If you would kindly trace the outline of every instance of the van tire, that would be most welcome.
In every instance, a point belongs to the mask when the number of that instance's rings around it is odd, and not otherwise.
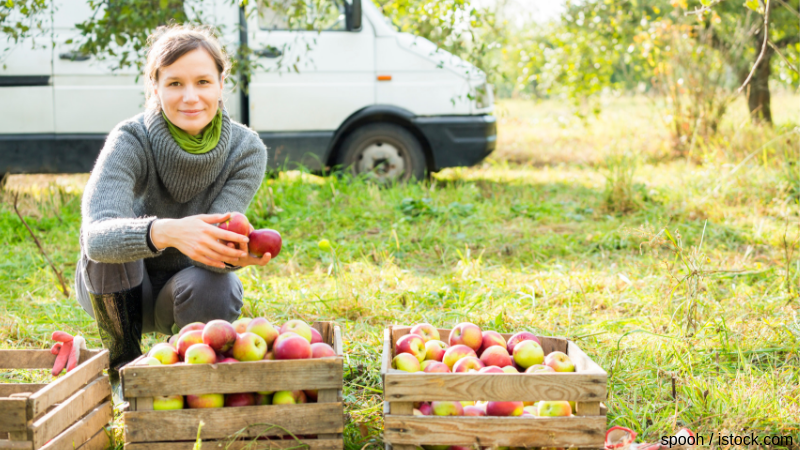
[[[384,123],[375,123],[359,127],[347,136],[344,140],[337,155],[337,164],[353,175],[364,175],[371,179],[383,183],[388,183],[394,181],[406,182],[410,180],[423,180],[426,175],[426,161],[421,144],[416,137],[403,127],[397,125]]]

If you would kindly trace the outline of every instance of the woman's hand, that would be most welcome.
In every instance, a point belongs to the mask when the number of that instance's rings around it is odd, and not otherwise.
[[[230,217],[230,213],[224,214],[207,214],[191,216],[179,219],[159,219],[154,222],[151,228],[151,239],[156,248],[174,247],[193,260],[214,267],[225,268],[225,262],[237,266],[242,266],[242,259],[249,260],[255,259],[248,255],[247,250],[248,237],[232,232],[218,228],[216,224],[226,221]],[[221,243],[220,240],[236,243],[239,248]]]
[[[248,253],[248,243],[238,244],[238,249],[243,251],[247,254],[244,257],[240,257],[238,263],[234,264],[241,267],[245,267],[251,265],[256,265],[263,266],[267,264],[271,259],[271,253],[266,253],[261,257],[256,257]],[[235,248],[233,243],[228,243],[228,248]]]

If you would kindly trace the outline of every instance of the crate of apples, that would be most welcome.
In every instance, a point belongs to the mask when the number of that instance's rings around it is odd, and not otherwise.
[[[482,329],[475,324],[463,322],[450,329],[439,329],[426,323],[409,326],[391,326],[385,330],[382,369],[386,406],[384,412],[385,430],[383,439],[397,450],[411,450],[411,446],[440,449],[480,446],[496,447],[603,447],[606,427],[605,407],[600,403],[607,397],[606,372],[589,358],[575,343],[564,338],[539,336],[527,331],[506,334]]]
[[[124,397],[131,405],[124,415],[126,448],[147,445],[157,442],[166,443],[197,439],[197,426],[203,421],[202,434],[205,440],[221,440],[245,428],[244,439],[285,439],[287,431],[309,445],[342,445],[343,409],[341,398],[343,362],[339,327],[330,322],[316,322],[312,326],[301,320],[291,320],[279,326],[262,317],[240,319],[232,323],[222,320],[188,324],[166,342],[156,344],[144,355],[122,368],[121,373]],[[255,423],[272,425],[260,427],[250,426]],[[175,426],[174,420],[186,426]]]

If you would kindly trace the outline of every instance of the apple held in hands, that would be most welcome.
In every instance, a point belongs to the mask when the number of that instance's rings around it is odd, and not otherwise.
[[[159,343],[152,348],[147,356],[157,359],[161,364],[166,365],[176,364],[179,360],[178,350],[170,344],[166,343]]]
[[[267,253],[269,253],[273,259],[280,253],[282,245],[282,239],[280,233],[275,230],[269,229],[258,229],[251,232],[249,235],[248,252],[260,258]]]
[[[421,323],[423,324],[418,324],[412,327],[409,334],[414,334],[418,335],[422,337],[425,343],[432,340],[440,340],[440,335],[438,331],[435,327],[430,324],[426,323]]]
[[[186,406],[191,409],[218,408],[225,406],[225,396],[222,394],[204,394],[200,395],[186,395]]]
[[[426,350],[425,343],[422,337],[414,334],[409,334],[401,337],[396,344],[396,353],[408,353],[414,356],[421,362],[425,360],[426,354]]]
[[[487,366],[497,366],[501,368],[512,365],[512,359],[504,346],[495,345],[489,347],[484,350],[479,359]]]
[[[442,362],[445,353],[448,347],[445,343],[439,340],[430,340],[425,343],[425,360],[432,360]]]
[[[465,345],[474,351],[478,351],[482,345],[483,339],[481,330],[477,325],[467,322],[463,322],[455,326],[449,335],[449,344],[452,346],[461,345]]]
[[[245,332],[245,333],[238,335],[232,349],[232,356],[239,361],[257,361],[262,359],[268,350],[266,342],[262,337],[250,332]]]
[[[452,370],[457,361],[463,358],[468,357],[476,357],[475,351],[468,346],[459,344],[451,347],[447,349],[443,358],[443,363],[445,364]]]
[[[227,221],[222,222],[218,225],[220,229],[236,233],[247,237],[250,233],[251,227],[249,222],[246,216],[238,212],[233,212]]]
[[[216,351],[222,353],[226,352],[232,348],[237,338],[237,334],[233,326],[225,320],[212,320],[206,324],[202,332],[203,342],[208,345]]]
[[[537,364],[541,364],[544,360],[544,353],[542,347],[537,342],[530,340],[526,340],[519,343],[514,346],[513,356],[514,362],[523,368],[527,368]]]
[[[281,339],[276,339],[276,342],[274,346],[274,352],[276,360],[303,359],[308,359],[312,357],[312,349],[310,341],[299,335],[294,335]]]
[[[395,369],[411,373],[418,372],[420,371],[420,362],[415,356],[408,353],[400,353],[395,356],[392,361],[392,368]]]
[[[303,337],[311,343],[312,337],[311,327],[306,323],[304,321],[295,319],[287,322],[282,326],[280,330],[280,334],[283,334],[287,332],[293,332]]]
[[[575,372],[575,368],[574,364],[567,354],[559,351],[555,351],[548,354],[544,360],[544,364],[552,368],[557,372]]]
[[[572,408],[568,401],[540,401],[538,404],[538,416],[543,417],[572,416]]]

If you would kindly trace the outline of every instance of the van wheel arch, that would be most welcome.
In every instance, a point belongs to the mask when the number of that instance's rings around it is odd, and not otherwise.
[[[365,125],[380,123],[386,123],[400,126],[413,135],[421,146],[426,162],[426,173],[434,172],[434,165],[431,145],[412,120],[416,116],[409,111],[398,107],[386,105],[377,105],[365,108],[353,114],[345,120],[335,133],[327,154],[326,165],[330,167],[335,165],[342,150],[342,145],[348,136],[357,129]]]

